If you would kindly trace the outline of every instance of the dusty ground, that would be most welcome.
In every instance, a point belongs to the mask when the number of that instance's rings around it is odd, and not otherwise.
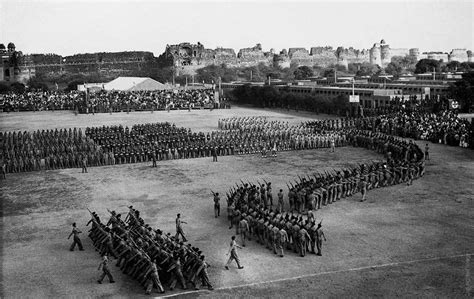
[[[97,284],[99,257],[86,237],[82,237],[86,251],[68,252],[70,224],[75,221],[84,232],[89,216],[86,208],[97,211],[104,219],[108,208],[123,212],[130,203],[141,210],[146,222],[173,233],[175,213],[181,212],[183,219],[189,223],[184,228],[192,244],[202,248],[211,266],[210,275],[215,291],[203,291],[184,294],[179,290],[165,294],[189,297],[330,297],[468,297],[474,266],[470,254],[474,254],[474,151],[431,144],[431,156],[426,175],[411,186],[401,185],[369,192],[367,202],[357,202],[358,196],[340,201],[322,209],[317,217],[322,218],[328,240],[324,245],[322,257],[310,256],[302,258],[291,253],[280,259],[253,241],[240,254],[245,270],[224,270],[227,247],[231,234],[223,211],[221,218],[214,219],[210,189],[223,192],[241,178],[252,180],[264,178],[273,182],[275,192],[296,176],[327,167],[337,167],[358,161],[381,159],[375,154],[364,149],[341,148],[334,154],[321,150],[279,153],[278,157],[264,159],[254,156],[220,157],[218,164],[206,159],[163,161],[154,170],[147,164],[123,165],[89,169],[89,174],[82,174],[79,169],[73,169],[9,175],[1,184],[3,217],[2,230],[2,284],[3,298],[22,297],[45,298],[70,296],[83,297],[141,297],[144,292],[138,284],[112,266],[117,284]],[[302,113],[237,108],[229,110],[182,111],[104,115],[78,115],[62,112],[1,114],[1,130],[34,130],[38,128],[72,127],[124,123],[128,124],[167,121],[198,130],[211,130],[216,128],[218,118],[233,115],[264,115],[293,122],[327,116]]]

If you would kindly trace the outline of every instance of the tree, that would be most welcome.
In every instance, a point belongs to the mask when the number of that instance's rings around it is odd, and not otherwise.
[[[441,64],[440,61],[432,59],[422,59],[416,64],[415,69],[415,73],[417,74],[431,72],[435,71],[439,71],[440,69]]]
[[[303,80],[308,79],[308,78],[313,76],[313,71],[310,67],[306,66],[299,66],[294,72],[295,79],[299,80]]]
[[[4,94],[10,92],[11,90],[10,86],[4,83],[0,83],[0,94]]]
[[[75,80],[70,82],[69,82],[65,90],[67,92],[77,90],[77,86],[82,84],[85,82],[81,80]]]
[[[464,62],[460,64],[460,71],[469,72],[469,71],[473,71],[474,69],[474,62]]]
[[[365,62],[360,65],[359,69],[356,74],[358,76],[372,76],[381,71],[380,67],[377,65],[375,65]]]
[[[36,79],[33,78],[29,80],[27,85],[29,90],[46,91],[50,90],[49,89],[48,85],[44,82],[36,80]]]
[[[471,109],[474,104],[474,72],[471,72],[463,74],[463,78],[450,85],[448,91],[451,96],[460,103],[462,112],[467,112]]]
[[[395,61],[393,61],[389,63],[385,69],[385,71],[386,73],[394,76],[394,77],[398,77],[402,74],[403,70],[403,67],[397,62]]]
[[[13,83],[12,83],[10,87],[11,87],[11,90],[15,93],[21,93],[25,92],[25,85],[23,83],[15,82]]]
[[[449,71],[453,72],[457,71],[461,69],[461,63],[457,61],[452,61],[446,64],[446,69]]]

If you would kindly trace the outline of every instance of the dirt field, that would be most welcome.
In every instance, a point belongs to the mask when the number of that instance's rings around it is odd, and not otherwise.
[[[285,182],[299,175],[328,167],[335,168],[360,161],[382,159],[373,152],[349,147],[337,149],[336,153],[320,150],[279,153],[278,157],[263,159],[257,156],[237,156],[219,157],[219,162],[213,164],[210,158],[159,162],[157,169],[145,163],[92,168],[87,175],[73,169],[8,175],[7,180],[1,182],[3,218],[2,227],[2,298],[19,297],[44,298],[73,296],[78,297],[145,297],[144,291],[137,282],[122,274],[114,265],[111,269],[117,284],[96,284],[100,259],[87,237],[82,238],[86,251],[70,252],[67,238],[74,220],[84,232],[89,216],[87,208],[96,211],[105,220],[108,208],[125,213],[129,204],[140,209],[146,222],[165,231],[174,233],[174,218],[179,211],[187,224],[185,230],[192,244],[202,249],[211,266],[209,274],[216,291],[166,291],[165,296],[233,298],[265,297],[269,298],[320,297],[472,297],[474,238],[474,151],[430,144],[432,160],[428,162],[426,175],[411,186],[401,185],[368,192],[368,202],[358,203],[360,195],[334,203],[317,212],[317,218],[322,219],[328,241],[324,244],[322,257],[311,255],[303,258],[289,252],[284,258],[277,257],[254,241],[239,253],[245,269],[224,270],[229,240],[233,232],[229,230],[225,210],[217,220],[213,215],[213,204],[210,189],[223,192],[242,178],[246,180],[271,179],[274,190],[285,187]],[[2,131],[65,127],[80,127],[115,124],[127,124],[168,121],[197,130],[205,131],[217,129],[217,118],[235,115],[263,115],[296,123],[308,119],[328,117],[324,115],[242,108],[228,110],[182,111],[104,115],[74,115],[66,112],[14,113],[0,115]]]

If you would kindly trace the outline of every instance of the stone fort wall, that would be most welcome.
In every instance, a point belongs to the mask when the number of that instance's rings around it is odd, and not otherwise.
[[[231,49],[218,48],[214,50],[212,49],[205,49],[203,45],[199,43],[195,44],[183,43],[175,45],[167,46],[164,54],[172,63],[175,67],[188,68],[194,70],[208,65],[217,64],[225,64],[230,67],[239,67],[254,66],[261,63],[268,64],[276,64],[283,68],[295,64],[299,66],[318,66],[324,68],[336,65],[341,65],[346,67],[351,63],[365,63],[376,64],[382,67],[386,67],[391,62],[391,58],[395,56],[413,56],[418,60],[423,58],[442,59],[445,61],[451,61],[455,60],[461,62],[472,61],[472,52],[465,49],[455,49],[448,53],[420,53],[419,48],[392,48],[382,39],[379,43],[375,43],[370,49],[359,49],[339,47],[336,49],[328,46],[324,47],[312,47],[309,49],[302,47],[294,47],[275,53],[273,49],[268,52],[263,51],[261,44],[258,44],[253,47],[240,49],[237,54]]]

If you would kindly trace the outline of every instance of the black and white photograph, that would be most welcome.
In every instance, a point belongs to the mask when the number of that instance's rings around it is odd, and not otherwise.
[[[0,298],[437,298],[474,298],[474,3],[470,0],[275,0],[0,0]]]

